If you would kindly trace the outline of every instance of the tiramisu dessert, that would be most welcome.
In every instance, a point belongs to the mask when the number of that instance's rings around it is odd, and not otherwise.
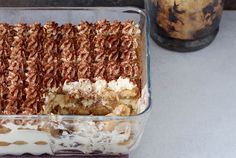
[[[48,22],[42,26],[38,23],[30,25],[22,24],[11,25],[5,24],[0,24],[0,43],[1,58],[0,61],[1,85],[0,90],[1,114],[65,114],[88,115],[105,115],[109,114],[122,115],[128,115],[137,114],[137,102],[140,96],[140,76],[138,43],[140,36],[140,29],[131,21],[122,22],[116,21],[110,22],[106,20],[101,20],[94,23],[82,22],[78,25],[67,24],[59,25],[55,22]],[[117,113],[118,110],[125,111],[124,113]]]
[[[142,133],[139,129],[144,126],[145,120],[141,123],[133,120],[94,120],[87,117],[83,121],[83,117],[77,118],[76,116],[86,115],[93,116],[125,116],[136,115],[143,111],[146,106],[145,94],[147,89],[143,88],[141,80],[142,71],[141,68],[141,50],[140,46],[141,36],[141,32],[138,25],[131,21],[113,21],[101,20],[94,23],[84,21],[77,25],[69,23],[60,25],[58,23],[51,21],[44,24],[36,23],[30,25],[21,23],[13,25],[2,23],[0,25],[0,109],[1,116],[0,123],[0,155],[9,154],[18,155],[26,153],[37,154],[55,154],[65,150],[76,151],[87,154],[93,153],[112,154],[116,154],[127,153],[133,146],[140,137]],[[20,118],[11,118],[10,115],[21,116]],[[63,118],[63,116],[70,116],[70,118]],[[35,117],[27,117],[33,115]],[[4,116],[8,116],[3,120]]]

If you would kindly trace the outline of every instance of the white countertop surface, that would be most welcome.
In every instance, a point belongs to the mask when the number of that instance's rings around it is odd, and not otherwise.
[[[153,106],[151,116],[147,125],[139,147],[130,154],[130,158],[236,158],[236,11],[225,11],[223,17],[219,34],[213,43],[208,47],[196,52],[186,54],[176,53],[162,49],[151,40],[150,42],[151,52],[151,68],[152,92]]]

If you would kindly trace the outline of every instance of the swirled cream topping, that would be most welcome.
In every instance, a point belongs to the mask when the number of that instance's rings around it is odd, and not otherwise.
[[[43,25],[36,23],[29,25],[21,23],[14,25],[4,24],[0,24],[0,71],[1,75],[0,94],[0,112],[4,114],[47,114],[51,113],[58,114],[82,114],[105,115],[109,114],[118,106],[123,105],[130,109],[131,113],[135,113],[135,105],[140,95],[140,76],[139,45],[140,31],[137,25],[132,21],[115,21],[111,22],[104,19],[93,23],[82,21],[79,25],[74,25],[70,23],[60,25],[52,21],[47,22]]]

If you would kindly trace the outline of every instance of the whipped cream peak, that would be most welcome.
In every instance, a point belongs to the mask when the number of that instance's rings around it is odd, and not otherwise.
[[[107,82],[104,80],[102,79],[97,80],[94,84],[94,88],[97,93],[101,93],[107,86]]]
[[[113,80],[109,82],[106,81],[106,80],[98,78],[95,83],[93,83],[88,79],[79,79],[78,81],[72,82],[64,83],[63,87],[63,91],[67,92],[70,94],[75,93],[79,91],[86,93],[90,93],[94,91],[95,92],[99,94],[100,93],[104,91],[102,90],[108,89],[117,92],[119,92],[123,90],[131,90],[137,87],[137,85],[131,82],[129,78],[123,78],[121,77],[117,80]]]
[[[74,82],[64,83],[63,87],[63,91],[70,93],[72,93],[80,91],[86,93],[91,93],[93,88],[92,86],[92,82],[90,80],[86,79],[79,79],[79,81]]]
[[[113,80],[108,83],[108,88],[116,92],[122,91],[123,90],[127,90],[125,89],[130,90],[131,90],[137,87],[137,85],[133,84],[130,80],[129,78],[125,78],[119,77],[118,80]]]

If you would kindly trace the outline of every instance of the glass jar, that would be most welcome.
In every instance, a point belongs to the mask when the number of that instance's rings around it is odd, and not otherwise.
[[[146,0],[146,8],[150,16],[151,24],[151,35],[155,42],[159,45],[165,48],[176,51],[183,52],[193,51],[198,50],[207,46],[214,40],[219,30],[219,25],[221,18],[223,7],[223,0]]]

